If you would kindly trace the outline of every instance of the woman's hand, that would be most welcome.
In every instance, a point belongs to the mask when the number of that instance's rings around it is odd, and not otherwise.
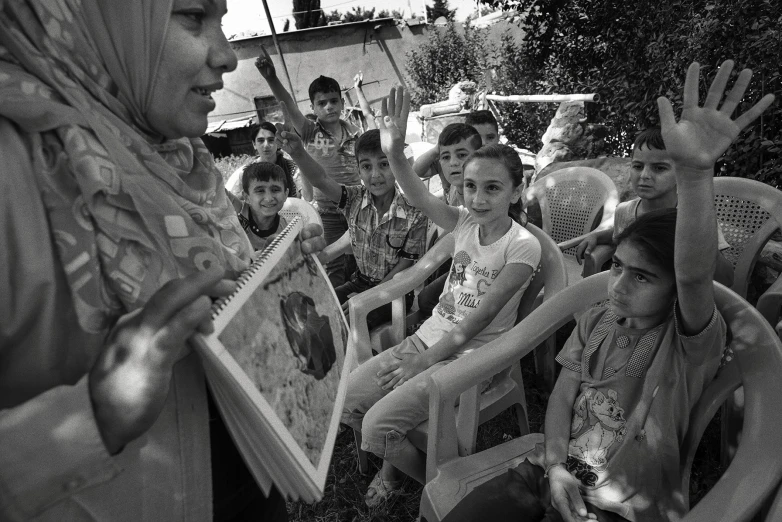
[[[310,223],[303,228],[300,234],[300,239],[302,240],[301,247],[302,253],[307,254],[317,254],[323,250],[326,246],[326,242],[323,236],[323,229],[318,223]]]
[[[186,342],[196,331],[207,334],[214,330],[210,316],[212,301],[209,297],[223,297],[231,294],[236,288],[235,282],[223,279],[223,269],[211,269],[180,279],[170,281],[157,291],[142,309],[121,318],[111,333],[104,348],[89,373],[89,388],[96,422],[104,443],[110,454],[116,454],[128,443],[145,433],[156,420],[167,398],[174,364],[190,352]]]
[[[592,520],[596,520],[596,516],[592,513],[588,513],[580,492],[577,479],[562,465],[552,467],[549,471],[548,476],[551,494],[551,502],[566,522],[582,522]]]
[[[395,360],[391,362],[377,374],[378,379],[377,382],[380,387],[385,390],[391,390],[397,388],[417,375],[426,370],[430,366],[420,354],[405,354],[401,357],[394,353]]]
[[[665,97],[657,98],[662,131],[667,153],[676,164],[678,169],[700,171],[711,176],[716,162],[744,128],[757,118],[774,100],[772,93],[765,96],[746,112],[734,120],[732,115],[742,99],[752,77],[752,71],[748,69],[741,71],[732,89],[719,110],[718,108],[734,65],[732,60],[726,60],[719,69],[711,85],[703,107],[699,107],[698,85],[700,68],[697,62],[692,63],[687,72],[683,94],[683,108],[680,120],[677,124],[671,102]]]
[[[276,70],[274,65],[266,49],[262,47],[260,56],[256,59],[255,64],[256,67],[262,76],[263,78],[267,79],[276,77]]]

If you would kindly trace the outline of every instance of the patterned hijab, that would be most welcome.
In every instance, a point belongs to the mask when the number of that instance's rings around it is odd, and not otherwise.
[[[110,326],[119,314],[141,307],[166,281],[217,265],[234,274],[247,266],[252,250],[223,188],[222,178],[202,140],[182,138],[155,145],[146,117],[161,57],[173,0],[0,0],[0,115],[14,122],[24,133],[30,146],[33,169],[48,216],[59,258],[65,272],[81,327],[88,332],[99,332]]]

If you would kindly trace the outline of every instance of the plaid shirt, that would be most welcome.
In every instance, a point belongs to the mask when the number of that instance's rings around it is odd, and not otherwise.
[[[347,219],[352,248],[360,274],[376,282],[380,281],[396,266],[400,259],[417,259],[424,253],[428,220],[422,212],[409,204],[398,190],[395,190],[395,196],[387,213],[380,217],[372,202],[370,193],[362,184],[360,186],[343,186],[343,194],[338,206]]]

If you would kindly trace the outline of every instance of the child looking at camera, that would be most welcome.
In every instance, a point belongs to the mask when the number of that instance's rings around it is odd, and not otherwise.
[[[289,190],[289,178],[281,167],[275,164],[267,162],[254,162],[247,165],[243,168],[242,179],[242,200],[232,198],[240,223],[245,231],[253,247],[257,251],[262,250],[287,226],[287,222],[279,213],[287,199]]]
[[[392,90],[388,100],[383,101],[381,116],[378,120],[382,147],[399,184],[411,204],[420,209],[436,224],[454,235],[455,246],[450,274],[433,315],[400,344],[381,353],[354,370],[349,377],[342,421],[362,433],[362,449],[373,452],[385,460],[383,466],[370,485],[365,500],[369,506],[377,506],[401,486],[401,471],[423,484],[425,476],[425,456],[405,438],[408,431],[427,419],[429,399],[428,375],[462,355],[476,349],[510,329],[515,323],[518,304],[540,259],[541,248],[536,238],[508,216],[508,207],[520,197],[519,190],[522,179],[522,165],[514,150],[501,145],[486,147],[459,161],[464,190],[464,206],[452,207],[428,192],[405,158],[403,127],[409,112],[409,95],[401,88]]]

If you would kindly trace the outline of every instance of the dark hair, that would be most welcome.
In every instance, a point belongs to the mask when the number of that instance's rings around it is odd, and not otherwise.
[[[473,125],[484,124],[491,124],[495,129],[495,131],[499,132],[498,122],[490,110],[479,110],[468,113],[465,120],[465,124],[473,126]]]
[[[466,171],[467,165],[472,161],[480,159],[492,160],[502,164],[508,172],[511,178],[514,188],[519,186],[524,182],[523,169],[523,165],[517,152],[512,147],[501,144],[493,144],[480,148],[469,155],[463,164],[462,168],[462,172]]]
[[[339,84],[335,79],[321,75],[310,83],[309,90],[308,89],[310,101],[313,102],[316,94],[319,93],[326,94],[335,92],[341,95],[341,89]]]
[[[274,134],[276,134],[277,130],[273,123],[267,121],[263,121],[258,128],[253,131],[251,135],[251,141],[254,142],[257,138],[258,135],[261,130],[265,130]]]
[[[382,154],[382,152],[379,129],[369,129],[356,140],[354,147],[354,152],[356,161],[359,161],[359,155],[362,153],[375,155]]]
[[[643,251],[653,262],[667,273],[674,274],[674,257],[675,235],[677,212],[676,208],[668,208],[649,212],[639,217],[620,233],[617,239],[617,246],[624,241],[629,241]]]
[[[443,129],[438,138],[438,146],[446,146],[455,144],[463,140],[468,140],[475,150],[482,146],[482,141],[480,135],[474,127],[463,123],[451,123]]]
[[[649,149],[667,150],[662,136],[660,127],[651,127],[638,134],[633,145],[633,150],[638,149],[645,145]]]
[[[290,189],[288,179],[284,170],[279,166],[273,163],[265,162],[252,162],[245,166],[242,173],[242,185],[244,193],[248,194],[249,186],[252,181],[261,181],[265,182],[274,181],[278,181],[282,182],[287,194]]]

